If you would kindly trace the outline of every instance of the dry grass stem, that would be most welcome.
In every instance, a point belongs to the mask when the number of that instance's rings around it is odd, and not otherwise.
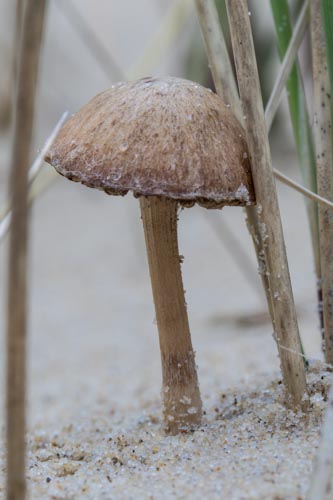
[[[196,0],[196,8],[202,34],[204,41],[209,62],[217,92],[225,102],[229,104],[239,119],[243,124],[243,117],[239,97],[228,52],[222,30],[219,23],[218,14],[214,0]],[[263,246],[264,244],[262,237],[257,212],[255,207],[246,207],[248,229],[252,238],[257,259],[259,271],[266,268]],[[272,322],[274,322],[273,309],[267,276],[265,272],[261,272],[261,278]]]
[[[6,74],[4,81],[1,85],[0,106],[0,129],[7,130],[11,124],[13,108],[12,103],[15,97],[15,87],[14,82],[17,80],[19,48],[20,40],[18,34],[21,33],[21,28],[23,13],[24,2],[21,0],[14,0],[11,4],[11,8],[13,12],[13,17],[15,17],[15,30],[13,26],[10,44],[6,47],[5,51],[9,53],[10,71],[5,71],[4,66],[5,59],[2,60],[3,67],[2,72],[2,78]],[[2,52],[2,58],[4,55]]]
[[[52,145],[58,134],[62,126],[68,118],[69,113],[65,112],[61,117],[52,131],[50,135],[47,139],[43,147],[38,155],[35,159],[28,172],[28,182],[30,186],[41,171],[44,161],[46,154]],[[10,227],[11,221],[11,205],[9,201],[8,201],[4,209],[0,213],[0,243],[7,233]],[[30,202],[30,196],[29,199]]]
[[[311,25],[312,47],[313,75],[314,122],[313,127],[316,155],[317,181],[318,193],[322,196],[332,200],[333,194],[332,149],[331,107],[330,86],[327,64],[323,25],[321,15],[321,0],[311,0]],[[324,335],[324,344],[325,362],[333,364],[333,261],[332,257],[333,227],[333,212],[328,207],[319,206],[320,254],[323,301]]]
[[[316,202],[319,206],[326,207],[330,213],[332,212],[333,206],[333,202],[328,199],[321,196],[308,189],[303,186],[282,173],[279,170],[275,169],[273,170],[275,178],[277,179],[286,185],[290,187],[304,196],[310,200]]]
[[[214,0],[195,0],[196,9],[201,31],[205,46],[210,68],[217,94],[220,95],[226,104],[230,105],[240,121],[242,122],[242,115],[238,92],[229,56],[224,37],[220,24],[217,8]]]
[[[265,110],[265,117],[268,131],[270,129],[272,124],[281,100],[282,93],[295,61],[299,47],[302,41],[308,22],[309,12],[308,14],[309,0],[305,0],[294,29],[292,37],[289,44],[288,49],[281,65],[272,91]]]
[[[185,23],[188,19],[189,13],[192,8],[192,0],[175,0],[164,17],[162,24],[158,27],[150,40],[142,55],[134,65],[128,72],[128,79],[135,79],[144,76],[150,75],[152,66],[153,67],[160,62],[161,56],[170,46],[175,40],[183,28]]]
[[[248,254],[243,248],[241,243],[223,216],[218,219],[210,216],[212,214],[206,214],[205,212],[206,219],[213,229],[217,237],[225,246],[229,251],[230,256],[234,259],[237,267],[242,273],[250,287],[257,296],[259,301],[261,302],[263,297],[259,285],[258,276],[251,259],[249,258]]]
[[[10,235],[7,326],[7,491],[7,499],[20,500],[25,498],[26,485],[25,480],[25,407],[26,389],[25,385],[26,373],[27,291],[28,212],[28,169],[34,114],[34,106],[39,56],[45,12],[45,0],[26,0],[21,33],[16,34],[20,40],[20,52],[18,68],[14,120],[14,137],[11,164],[11,174],[10,189],[12,204],[12,229]]]
[[[228,103],[243,122],[240,110],[240,103],[232,68],[222,31],[219,23],[218,14],[214,0],[196,0],[197,13],[217,93]],[[284,86],[291,70],[308,21],[308,1],[306,1],[302,9],[295,27],[293,35],[279,73],[265,112],[268,131],[273,122],[280,100]],[[247,218],[249,230],[252,236],[259,264],[259,269],[265,269],[265,262],[263,248],[260,242],[261,238],[256,211],[250,206],[247,210]],[[273,169],[274,175],[279,181],[299,192],[309,199],[333,209],[333,203],[299,184],[277,170]],[[270,309],[271,311],[270,299],[267,291],[269,287],[266,274],[262,273],[263,284]]]
[[[72,0],[61,0],[54,3],[60,8],[79,36],[85,45],[89,48],[95,59],[98,63],[101,70],[105,75],[107,79],[111,82],[125,79],[123,70],[121,68],[115,60],[110,50],[106,49],[103,44],[99,39],[94,30],[90,26]]]
[[[43,176],[39,176],[37,180],[32,184],[29,190],[29,199],[28,197],[29,207],[33,201],[46,191],[54,182],[60,178],[57,175],[51,171],[47,175]],[[11,211],[9,211],[2,219],[0,223],[0,242],[2,242],[10,228],[12,219],[11,216]]]
[[[293,296],[292,291],[276,190],[271,162],[270,150],[265,120],[250,22],[248,5],[246,0],[235,2],[228,0],[226,2],[239,87],[247,134],[248,144],[252,160],[252,170],[258,207],[258,214],[263,239],[267,274],[274,308],[275,332],[278,342],[295,352],[301,352],[301,345]],[[298,355],[288,351],[280,349],[281,366],[285,385],[295,405],[301,404],[306,393],[306,381],[303,361]]]
[[[15,35],[15,39],[13,45],[13,77],[15,83],[18,75],[19,67],[20,44],[21,42],[20,38],[22,31],[22,25],[24,12],[25,0],[15,0],[14,5],[15,3],[15,30],[14,28]],[[15,86],[13,85],[13,91]]]
[[[243,117],[240,111],[240,103],[232,68],[221,27],[219,22],[217,9],[214,0],[196,0],[197,13],[217,93],[234,109],[242,122]],[[308,21],[308,1],[306,1],[302,9],[295,27],[293,35],[279,73],[265,112],[268,131],[271,126],[278,107],[284,86],[291,70]],[[257,213],[253,207],[248,207],[247,212],[247,221],[249,230],[253,240],[258,262],[262,277],[263,285],[272,319],[272,307],[267,276],[265,272],[266,265],[259,227]],[[312,200],[329,207],[333,208],[332,202],[320,196],[291,179],[277,170],[273,169],[274,175],[277,179]]]

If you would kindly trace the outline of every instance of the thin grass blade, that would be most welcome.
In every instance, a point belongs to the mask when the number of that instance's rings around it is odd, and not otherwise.
[[[28,169],[34,114],[35,95],[40,51],[46,5],[46,0],[28,0],[22,3],[23,13],[22,28],[17,35],[20,42],[20,54],[17,71],[14,136],[11,163],[11,172],[10,189],[12,204],[12,229],[10,234],[7,323],[7,372],[6,377],[7,419],[7,499],[24,500],[26,491],[25,464],[26,392],[26,347],[27,325],[27,262],[29,229],[28,220]],[[17,22],[19,28],[21,23]]]
[[[214,82],[217,92],[222,98],[233,110],[242,124],[243,122],[243,114],[236,84],[223,32],[220,23],[217,9],[214,0],[195,0],[196,9],[199,22],[206,49],[209,63],[212,73]],[[260,225],[257,212],[255,207],[246,207],[246,219],[249,232],[253,242],[258,264],[258,269],[260,274],[273,327],[274,329],[274,309],[267,275],[264,248],[264,243],[260,229]]]
[[[69,114],[68,112],[64,112],[49,136],[40,152],[35,159],[30,168],[28,172],[29,196],[29,202],[30,200],[30,193],[32,190],[32,184],[36,178],[39,174],[43,165],[45,156],[55,140],[62,126],[68,118]],[[12,217],[11,208],[11,203],[8,201],[5,207],[0,214],[0,243],[6,235],[10,227]]]
[[[289,107],[297,151],[299,159],[303,181],[306,187],[313,192],[317,193],[316,167],[313,141],[310,127],[305,95],[300,69],[296,61],[293,67],[286,83]],[[271,5],[276,32],[278,48],[281,59],[285,56],[292,38],[292,26],[290,18],[290,14],[287,0],[271,0]],[[322,298],[321,283],[319,237],[318,209],[315,203],[308,201],[307,206],[315,265],[315,270],[317,278],[318,294],[319,304]],[[300,16],[308,8],[308,1],[305,0]],[[319,308],[321,328],[323,326],[323,319]]]
[[[275,332],[278,342],[292,351],[280,350],[281,366],[285,385],[294,405],[301,405],[306,392],[306,385],[305,372],[303,361],[297,353],[301,353],[301,345],[293,296],[291,285],[278,202],[271,161],[270,150],[265,120],[257,66],[249,17],[249,10],[247,0],[241,0],[237,2],[226,0],[233,49],[237,76],[246,127],[247,140],[252,160],[252,171],[258,207],[258,214],[263,236],[265,257],[271,294],[273,301],[275,325]]]
[[[123,70],[117,62],[110,50],[106,48],[99,38],[95,31],[94,31],[81,13],[81,11],[72,0],[58,0],[55,4],[63,13],[71,24],[85,45],[87,46],[98,63],[101,70],[105,75],[107,79],[111,82],[125,79]]]

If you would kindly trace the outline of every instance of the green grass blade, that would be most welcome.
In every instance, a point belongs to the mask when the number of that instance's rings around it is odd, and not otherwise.
[[[301,167],[305,169],[305,157],[308,157],[310,165],[308,166],[309,172],[304,172],[308,187],[316,192],[316,173],[313,143],[311,135],[303,85],[299,69],[297,64],[295,64],[287,81],[288,101],[297,150],[301,161]],[[292,27],[287,0],[271,0],[271,5],[275,26],[277,37],[277,42],[280,58],[282,59],[286,52],[292,35]]]
[[[289,106],[295,141],[300,163],[303,180],[306,186],[313,191],[317,193],[316,166],[314,148],[312,135],[310,127],[305,95],[303,85],[301,74],[297,62],[295,64],[286,85],[287,89]],[[276,32],[277,42],[280,58],[283,58],[289,44],[292,34],[292,26],[290,18],[290,14],[287,0],[271,0],[271,6]],[[310,225],[317,277],[320,278],[320,262],[319,241],[318,218],[318,211],[316,205],[312,202],[308,202],[307,206]]]

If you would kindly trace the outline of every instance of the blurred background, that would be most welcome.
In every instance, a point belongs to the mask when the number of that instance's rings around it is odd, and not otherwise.
[[[158,398],[161,383],[158,339],[138,203],[132,196],[112,197],[68,181],[53,174],[50,166],[45,165],[37,183],[43,190],[32,205],[30,237],[29,370],[30,425],[54,428],[63,417],[90,412],[100,404],[126,412]],[[155,75],[170,75],[189,78],[208,86],[212,84],[193,4],[191,0],[107,0],[50,0],[45,28],[34,135],[33,158],[37,153],[65,109],[73,113],[95,95],[117,81]],[[204,401],[218,397],[213,388],[220,390],[259,373],[278,370],[279,362],[258,274],[252,243],[247,230],[243,209],[230,207],[215,212],[195,207],[181,211],[179,229],[180,254],[184,255],[183,276],[189,315]],[[306,352],[311,357],[321,357],[314,267],[304,200],[300,195],[282,185],[278,185],[279,196],[291,273],[301,332]],[[0,79],[0,199],[2,208],[7,198],[8,170],[11,142],[11,105],[13,94],[13,63],[15,51],[15,2],[0,0],[0,35],[1,66]],[[264,99],[268,99],[279,65],[273,23],[268,1],[251,0],[251,22],[255,25],[256,43]],[[285,97],[270,136],[274,166],[300,182],[300,175]],[[0,243],[0,287],[1,367],[3,364],[6,302],[7,238]],[[308,75],[311,63],[306,38],[299,53],[307,93],[311,94]],[[300,2],[294,1],[290,5],[295,12]]]

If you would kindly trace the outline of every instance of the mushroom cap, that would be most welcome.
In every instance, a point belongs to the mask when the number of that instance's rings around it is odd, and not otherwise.
[[[197,203],[208,208],[217,208],[227,205],[252,205],[255,201],[249,156],[244,130],[232,112],[216,94],[196,83],[178,78],[169,77],[165,78],[146,78],[128,83],[119,83],[99,94],[66,122],[45,159],[61,174],[72,180],[104,191],[109,194],[124,195],[131,190],[136,197],[151,195],[172,198],[187,206]]]

